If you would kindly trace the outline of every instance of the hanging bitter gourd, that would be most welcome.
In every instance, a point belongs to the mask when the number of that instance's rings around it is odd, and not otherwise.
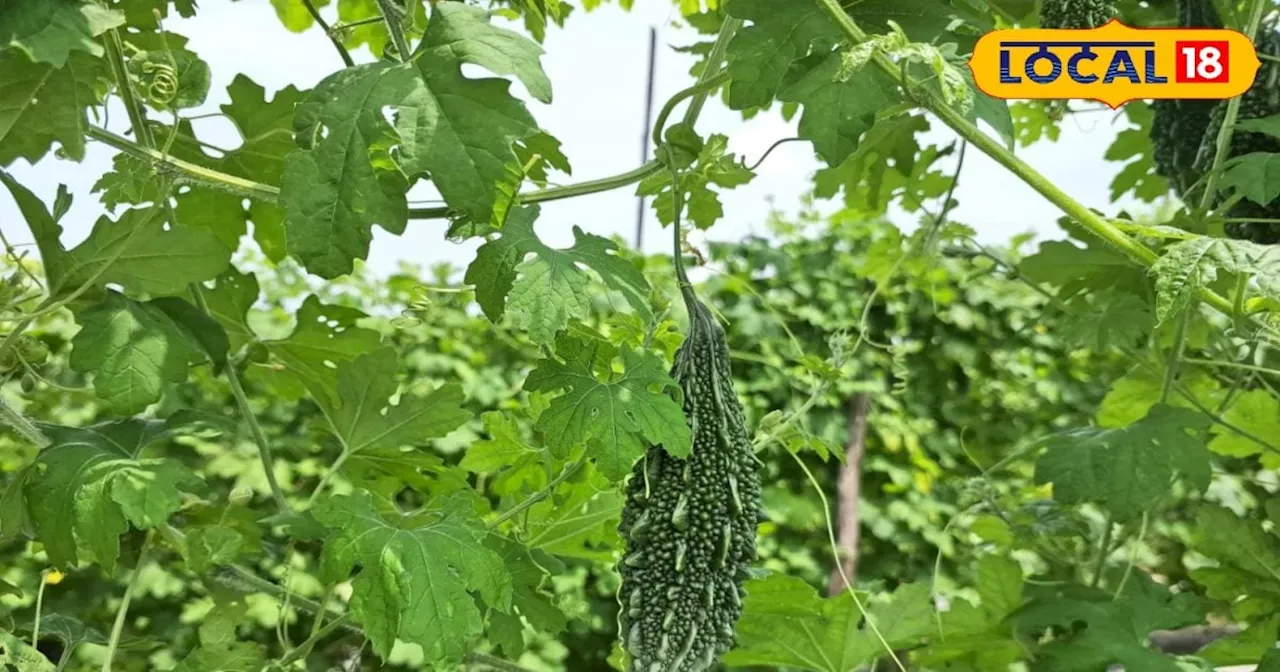
[[[1048,29],[1091,29],[1101,26],[1116,17],[1117,11],[1114,5],[1108,0],[1044,0],[1041,9],[1041,27]]]
[[[1189,190],[1197,183],[1203,173],[1196,166],[1202,140],[1211,122],[1211,116],[1218,101],[1208,100],[1157,100],[1152,102],[1153,117],[1150,135],[1153,145],[1153,158],[1156,173],[1168,179],[1175,192],[1185,199],[1190,198]],[[1177,0],[1177,27],[1220,29],[1223,23],[1212,0]]]
[[[1280,63],[1273,59],[1280,58],[1280,34],[1274,25],[1261,27],[1255,43],[1258,54],[1273,57],[1264,59],[1253,84],[1240,100],[1237,121],[1263,118],[1280,114]],[[1217,142],[1226,111],[1227,101],[1219,101],[1213,108],[1199,147],[1195,164],[1196,170],[1202,174],[1211,169],[1217,149]],[[1280,153],[1280,140],[1269,134],[1234,129],[1226,158],[1232,158],[1255,152]],[[1265,244],[1280,244],[1280,226],[1264,222],[1231,222],[1226,225],[1226,232],[1230,237]],[[1226,213],[1231,219],[1280,219],[1280,203],[1273,203],[1265,206],[1243,199]]]
[[[679,242],[679,218],[676,222],[676,268],[689,318],[688,336],[676,354],[672,373],[683,393],[684,410],[694,439],[688,458],[675,457],[659,446],[652,446],[631,473],[619,530],[626,541],[626,552],[620,564],[620,634],[633,672],[703,672],[734,644],[734,627],[742,612],[743,587],[756,553],[755,533],[760,519],[760,482],[751,439],[732,381],[725,332],[708,307],[699,300],[684,273]]]

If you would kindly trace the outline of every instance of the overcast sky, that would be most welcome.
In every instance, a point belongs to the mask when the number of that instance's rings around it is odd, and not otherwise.
[[[512,89],[526,100],[542,127],[561,140],[574,169],[572,182],[620,173],[639,165],[649,27],[659,27],[656,104],[692,83],[688,71],[692,59],[669,48],[693,42],[692,32],[670,25],[674,15],[668,0],[638,0],[630,14],[610,4],[590,13],[575,12],[564,29],[550,29],[543,63],[555,87],[551,106],[531,101],[518,82]],[[225,87],[237,73],[245,73],[271,93],[290,84],[309,88],[342,65],[331,45],[318,29],[293,35],[279,23],[269,0],[204,0],[197,20],[170,20],[165,27],[190,38],[189,47],[211,64],[214,84],[206,106],[190,113],[210,112],[226,101]],[[974,227],[985,242],[999,243],[1018,233],[1033,231],[1043,237],[1059,237],[1056,208],[977,150],[969,152],[952,217]],[[1101,157],[1115,135],[1109,113],[1069,118],[1059,142],[1018,149],[1023,158],[1086,205],[1108,210],[1108,186],[1121,164],[1102,164]],[[771,154],[752,184],[722,194],[726,216],[710,233],[712,239],[733,239],[762,229],[771,205],[784,212],[796,212],[818,166],[808,143],[788,143]],[[114,150],[92,142],[85,160],[79,164],[48,157],[34,167],[19,161],[11,170],[41,197],[50,201],[58,183],[66,183],[78,199],[64,223],[68,247],[83,239],[102,210],[90,187],[109,166]],[[633,237],[636,207],[633,187],[545,205],[537,230],[550,245],[568,245],[574,223],[595,234]],[[447,260],[463,266],[473,258],[476,244],[456,245],[442,240],[443,221],[411,222],[405,235],[398,238],[376,228],[369,263],[378,273],[392,271],[401,259],[424,264]],[[753,162],[776,140],[797,134],[776,112],[745,121],[712,99],[700,119],[699,132],[727,134],[731,149]],[[235,147],[240,138],[228,120],[213,118],[195,122],[199,137],[218,146]],[[0,226],[15,242],[31,240],[8,194],[0,194]],[[645,239],[648,252],[665,251],[667,238],[650,215]],[[111,128],[122,133],[128,121],[119,109],[111,114]],[[413,191],[413,197],[431,197],[430,186]],[[948,138],[934,130],[934,142]],[[362,49],[356,59],[372,58]]]

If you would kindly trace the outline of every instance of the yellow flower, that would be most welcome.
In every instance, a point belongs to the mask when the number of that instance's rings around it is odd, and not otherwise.
[[[45,577],[45,583],[51,585],[59,584],[65,577],[63,573],[55,569],[46,572]]]

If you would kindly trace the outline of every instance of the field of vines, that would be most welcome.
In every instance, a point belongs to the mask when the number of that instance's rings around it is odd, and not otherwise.
[[[0,0],[0,670],[7,672],[706,671],[923,672],[1280,672],[1280,3],[1275,0],[197,0],[193,0]],[[1087,101],[997,101],[978,90],[966,61],[980,35],[1008,27],[1094,28],[1114,19],[1135,27],[1231,28],[1253,39],[1262,65],[1250,91],[1233,100],[1135,100],[1115,110]],[[555,105],[545,60],[574,26],[598,12],[633,18],[646,5],[661,5],[682,41],[658,47],[693,62],[676,94],[653,101],[645,157],[618,175],[587,175],[534,113]],[[997,241],[957,213],[967,188],[997,171],[1053,210],[1039,232]],[[762,173],[777,151],[813,158],[804,193],[749,222],[729,221],[738,199],[773,191]],[[323,48],[325,76],[277,87],[302,61],[230,58],[267,28]],[[1080,166],[1112,178],[1104,205],[1051,178],[1054,156],[1078,158],[1081,120],[1103,120],[1105,143]],[[640,200],[656,249],[609,235],[635,206],[568,221],[551,204],[612,192]],[[179,27],[204,27],[202,12],[270,5],[269,22],[202,56]],[[740,155],[725,114],[789,125],[763,155]],[[370,252],[426,230],[457,262],[427,263],[406,245],[398,267],[373,266]],[[211,117],[239,137],[230,148],[204,132]],[[112,158],[100,173],[87,158],[105,150]]]

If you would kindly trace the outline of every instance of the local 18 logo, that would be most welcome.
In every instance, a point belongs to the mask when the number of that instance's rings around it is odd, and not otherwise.
[[[1254,46],[1246,36],[1236,31],[1219,29],[1134,29],[1115,20],[1091,30],[1029,29],[996,30],[981,36],[968,62],[979,90],[993,97],[1003,99],[1083,99],[1100,101],[1114,108],[1135,99],[1225,99],[1244,94],[1252,84],[1260,64]]]

